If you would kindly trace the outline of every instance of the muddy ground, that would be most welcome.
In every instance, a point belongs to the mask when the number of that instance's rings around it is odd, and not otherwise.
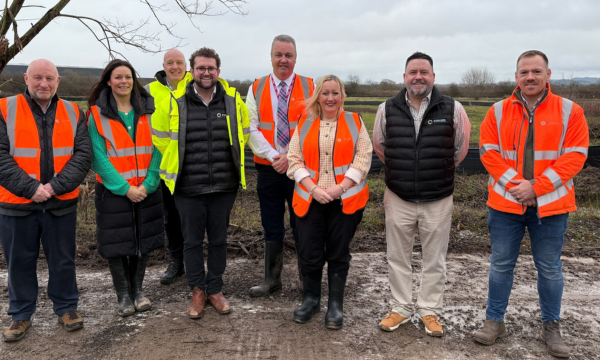
[[[537,302],[536,275],[531,256],[522,255],[517,266],[513,293],[506,318],[509,336],[490,347],[479,346],[471,340],[472,334],[484,320],[487,283],[488,260],[486,255],[452,254],[448,255],[448,277],[442,321],[447,333],[442,339],[426,336],[418,317],[391,334],[379,330],[378,322],[391,309],[385,253],[354,253],[346,292],[344,329],[337,331],[327,330],[324,325],[327,289],[325,280],[323,285],[324,297],[320,312],[307,324],[302,325],[292,322],[293,311],[300,301],[294,257],[286,258],[283,290],[265,299],[250,298],[247,293],[248,287],[259,282],[263,273],[260,261],[237,258],[230,260],[225,276],[224,294],[230,300],[233,310],[230,315],[220,315],[209,305],[203,319],[194,321],[185,317],[191,294],[182,278],[170,286],[161,285],[158,279],[165,267],[153,266],[148,269],[144,291],[154,304],[150,311],[122,319],[116,313],[116,299],[107,269],[78,268],[78,281],[81,294],[79,308],[85,320],[85,329],[67,334],[58,324],[43,285],[47,280],[47,271],[41,262],[37,273],[42,286],[33,325],[25,339],[16,343],[0,343],[0,358],[55,359],[59,358],[136,359],[161,359],[172,358],[197,359],[423,359],[551,359],[538,337],[540,330],[540,313]],[[575,359],[597,359],[600,349],[600,263],[592,258],[564,257],[565,287],[563,302],[563,335]],[[0,272],[0,323],[8,325],[7,307],[6,272],[3,268]],[[420,252],[415,251],[413,263],[417,275],[420,271]],[[415,291],[420,281],[416,274],[413,283]]]
[[[159,280],[168,260],[167,249],[151,253],[145,283],[145,293],[153,304],[152,310],[122,319],[116,314],[117,304],[106,262],[96,251],[92,173],[82,188],[80,206],[78,210],[77,265],[80,299],[79,308],[85,320],[85,329],[68,334],[58,325],[45,289],[48,274],[42,251],[38,265],[40,296],[32,327],[24,340],[11,344],[0,342],[0,359],[24,358],[31,359],[165,359],[169,358],[202,359],[551,359],[538,337],[541,327],[536,287],[536,274],[527,237],[523,241],[512,297],[506,318],[509,336],[490,348],[478,345],[471,340],[472,334],[484,321],[490,248],[485,201],[488,180],[486,175],[457,176],[454,197],[455,204],[448,253],[448,277],[442,321],[447,333],[442,339],[427,336],[418,317],[391,334],[379,330],[378,323],[390,310],[390,295],[387,277],[385,226],[382,202],[384,185],[382,175],[369,175],[370,200],[361,224],[351,245],[353,256],[346,292],[344,329],[337,331],[326,330],[324,324],[327,300],[327,285],[324,277],[322,309],[309,323],[302,325],[292,322],[293,309],[300,304],[301,294],[298,286],[294,244],[289,227],[286,235],[284,285],[282,290],[265,299],[251,299],[246,291],[263,279],[263,240],[258,202],[255,191],[256,175],[251,173],[247,176],[248,190],[239,192],[231,218],[228,243],[228,265],[224,278],[224,293],[232,305],[232,314],[221,316],[209,306],[203,319],[192,322],[185,314],[192,295],[183,278],[170,286],[160,285]],[[571,215],[565,239],[564,256],[565,291],[563,298],[562,333],[575,359],[600,359],[600,168],[585,168],[575,179],[579,210]],[[10,319],[6,314],[8,303],[6,263],[0,249],[0,330],[8,326]],[[417,236],[413,260],[415,297],[420,278],[421,254]]]

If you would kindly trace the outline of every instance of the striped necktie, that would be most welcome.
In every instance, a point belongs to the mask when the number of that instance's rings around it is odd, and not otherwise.
[[[290,140],[290,135],[288,117],[287,110],[287,86],[285,82],[281,81],[279,85],[280,89],[278,95],[278,99],[277,116],[278,120],[277,125],[277,138],[278,144],[282,147],[286,147]]]

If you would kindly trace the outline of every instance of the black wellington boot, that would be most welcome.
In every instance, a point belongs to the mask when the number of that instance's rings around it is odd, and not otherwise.
[[[294,321],[301,323],[305,323],[309,321],[314,314],[320,311],[321,285],[322,272],[311,274],[303,274],[303,300],[301,305],[294,310]]]
[[[130,268],[131,276],[132,292],[132,296],[136,310],[140,312],[146,311],[151,308],[151,302],[147,298],[143,296],[142,291],[142,286],[146,268],[147,262],[147,255],[139,258],[137,257],[130,257]]]
[[[264,281],[260,284],[251,288],[250,291],[250,296],[255,297],[261,297],[278,290],[282,288],[281,275],[283,264],[283,252],[284,242],[267,241],[265,244],[265,276]]]
[[[343,325],[343,304],[345,285],[346,283],[347,271],[343,272],[339,271],[328,271],[329,292],[328,309],[325,319],[325,324],[328,329],[341,329]]]
[[[130,296],[130,286],[128,273],[125,270],[125,265],[122,258],[112,258],[108,260],[109,269],[113,280],[113,284],[116,292],[119,306],[117,314],[123,317],[133,315],[135,312],[134,304]]]

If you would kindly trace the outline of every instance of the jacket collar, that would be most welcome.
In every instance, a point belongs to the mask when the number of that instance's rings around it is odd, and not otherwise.
[[[163,85],[168,87],[169,86],[168,81],[166,76],[166,72],[163,70],[159,70],[161,71],[156,72],[155,77],[154,75],[155,80],[162,84]]]
[[[186,95],[189,100],[203,104],[202,100],[197,96],[194,87],[194,81],[192,80],[187,84],[186,89]],[[219,78],[216,87],[216,92],[212,100],[222,98],[225,94],[226,90],[224,84],[228,84],[225,81]]]
[[[104,88],[96,101],[96,105],[100,107],[101,113],[111,119],[120,119],[118,112],[118,106],[110,88]],[[146,114],[151,114],[155,111],[154,98],[144,89],[140,92],[141,104],[139,103],[137,98],[132,94],[130,102],[131,101],[135,114],[139,116]]]
[[[51,100],[45,112],[41,107],[41,106],[36,100],[32,98],[28,88],[26,88],[23,94],[27,101],[28,101],[30,108],[31,109],[37,113],[41,114],[48,113],[55,105],[58,102],[59,98],[57,94],[54,95]]]
[[[510,98],[510,102],[519,101],[525,104],[525,101],[522,96],[522,91],[521,89],[518,85],[513,92]],[[540,104],[544,102],[547,98],[551,96],[552,93],[550,84],[548,81],[546,84],[546,89],[545,94],[542,94],[542,97],[544,97],[540,103]]]

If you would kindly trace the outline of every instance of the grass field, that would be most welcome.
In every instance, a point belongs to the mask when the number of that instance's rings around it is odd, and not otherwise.
[[[488,106],[471,106],[465,105],[470,99],[459,99],[465,108],[468,117],[471,124],[470,147],[478,147],[480,132],[480,126],[484,119],[486,114],[490,107]],[[344,107],[345,110],[360,113],[371,137],[375,120],[375,117],[378,107],[377,105],[349,105]],[[600,145],[600,117],[586,117],[590,131],[590,145]],[[345,101],[358,101],[367,100],[372,101],[379,100],[384,101],[387,99],[381,98],[362,98],[348,97]],[[491,102],[495,100],[486,98],[479,101]]]
[[[469,118],[472,128],[469,142],[471,147],[478,147],[480,132],[480,126],[489,108],[488,106],[472,106],[464,105],[465,109]],[[373,132],[373,128],[378,105],[347,105],[344,110],[360,113],[372,139]],[[600,145],[600,117],[587,117],[588,125],[590,129],[590,145]],[[384,102],[388,98],[375,98],[349,97],[345,101],[373,101]],[[87,102],[78,100],[77,104],[85,111],[87,110]],[[461,98],[456,99],[465,105],[472,99]],[[478,101],[491,102],[499,100],[486,98]]]

